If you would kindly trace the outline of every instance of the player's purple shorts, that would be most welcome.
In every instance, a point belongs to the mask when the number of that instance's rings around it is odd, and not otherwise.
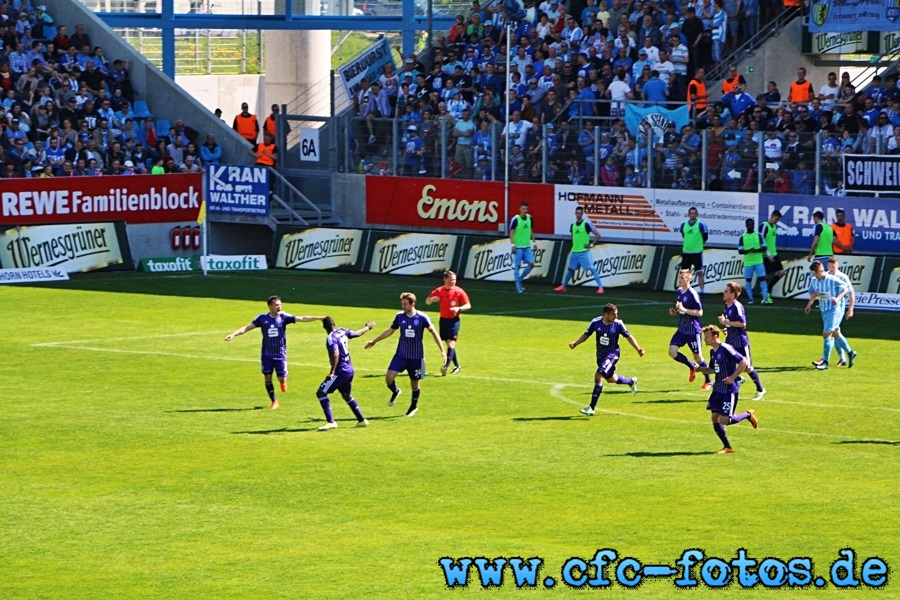
[[[439,325],[440,339],[446,341],[456,341],[458,338],[460,327],[460,318],[456,317],[450,319],[441,317],[439,321]]]
[[[737,394],[731,393],[713,392],[710,397],[707,404],[707,410],[723,415],[733,415],[737,404],[738,399]]]
[[[344,373],[336,373],[335,377],[331,378],[327,378],[322,382],[317,391],[317,397],[321,398],[337,391],[343,396],[348,397],[351,395],[353,377],[353,373],[348,374]]]
[[[280,357],[261,355],[261,370],[264,375],[270,375],[274,372],[279,378],[287,376],[288,372],[287,367],[286,358],[282,356]]]
[[[681,347],[688,344],[691,350],[695,354],[701,354],[701,333],[687,334],[677,331],[673,335],[670,341],[671,346]]]
[[[597,373],[607,379],[613,376],[615,372],[617,362],[620,357],[618,353],[613,353],[597,358]]]
[[[732,346],[735,350],[739,354],[746,358],[748,362],[748,369],[752,367],[752,363],[749,345],[745,346],[736,344],[732,344]]]
[[[395,354],[388,367],[388,371],[393,371],[399,373],[407,371],[411,380],[420,380],[425,378],[425,362],[424,358],[416,359],[408,359]]]

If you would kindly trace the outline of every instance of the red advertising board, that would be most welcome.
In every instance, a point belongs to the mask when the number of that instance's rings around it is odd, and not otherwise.
[[[546,184],[511,183],[509,197],[510,215],[504,215],[504,183],[498,182],[381,176],[366,176],[366,222],[371,225],[387,225],[496,232],[500,230],[500,225],[517,213],[520,202],[528,201],[530,214],[534,217],[535,233],[554,234],[554,186]]]
[[[0,225],[20,225],[87,222],[122,221],[133,224],[193,221],[197,220],[202,198],[202,174],[174,174],[167,175],[34,178],[6,179],[0,188]]]

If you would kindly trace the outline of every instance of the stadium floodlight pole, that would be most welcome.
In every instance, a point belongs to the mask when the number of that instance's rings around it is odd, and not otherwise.
[[[504,233],[509,234],[506,229],[510,220],[509,213],[510,208],[509,193],[509,188],[510,184],[509,179],[510,131],[509,125],[510,121],[510,104],[509,93],[511,86],[511,71],[510,67],[511,57],[511,50],[510,39],[512,31],[512,24],[507,14],[505,25],[506,29],[506,51],[505,55],[506,63],[506,80],[505,117],[507,133],[504,146],[505,150],[504,165],[504,208],[505,218]]]

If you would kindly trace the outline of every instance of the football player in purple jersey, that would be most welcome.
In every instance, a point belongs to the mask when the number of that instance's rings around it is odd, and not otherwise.
[[[704,341],[710,348],[710,364],[697,370],[715,376],[715,381],[712,386],[712,391],[706,408],[711,412],[713,427],[724,447],[716,454],[729,454],[734,452],[726,434],[726,426],[748,419],[755,430],[759,425],[753,409],[736,415],[734,413],[737,404],[739,387],[737,380],[740,375],[748,366],[748,360],[736,351],[733,347],[719,339],[721,332],[717,326],[709,325],[702,329]]]
[[[425,366],[423,336],[426,330],[431,334],[440,352],[442,365],[446,364],[446,356],[439,336],[427,314],[418,311],[415,306],[417,297],[408,291],[400,295],[402,310],[396,314],[390,327],[365,345],[365,349],[370,349],[380,341],[389,337],[399,330],[400,334],[396,351],[388,367],[385,378],[386,385],[392,393],[388,406],[392,406],[402,390],[394,383],[396,376],[403,371],[407,371],[412,389],[411,404],[405,415],[411,417],[416,414],[420,391],[420,382],[425,376]]]
[[[322,321],[325,316],[296,316],[282,311],[282,300],[279,296],[273,295],[268,298],[267,303],[269,311],[259,315],[251,322],[225,337],[225,341],[230,341],[235,337],[259,328],[262,334],[261,361],[261,368],[265,381],[265,387],[271,403],[270,408],[274,410],[279,408],[272,379],[273,372],[277,375],[282,392],[287,392],[287,378],[288,374],[286,352],[286,326],[293,323],[300,322]]]
[[[573,349],[590,338],[591,334],[596,334],[596,360],[597,368],[590,406],[583,408],[580,412],[589,416],[594,415],[599,398],[602,391],[604,378],[608,383],[626,385],[630,386],[633,394],[637,392],[637,378],[631,378],[615,373],[616,365],[620,357],[619,336],[624,337],[637,352],[639,356],[643,357],[645,352],[627,329],[624,323],[618,317],[618,310],[616,305],[610,303],[605,306],[601,316],[595,318],[591,321],[586,330],[579,338],[569,343],[569,347]]]
[[[329,373],[317,390],[317,398],[325,414],[326,424],[318,428],[320,432],[337,428],[337,424],[334,419],[328,395],[338,390],[357,420],[356,427],[365,427],[369,424],[363,415],[356,400],[352,395],[352,384],[355,372],[350,358],[349,347],[349,340],[363,335],[375,327],[375,322],[367,322],[364,328],[354,331],[344,328],[337,328],[332,317],[326,316],[323,321],[323,327],[328,333],[326,340],[326,348],[331,368]]]

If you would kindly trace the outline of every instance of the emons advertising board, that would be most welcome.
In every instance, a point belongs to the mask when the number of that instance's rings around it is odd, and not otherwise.
[[[371,225],[385,225],[490,232],[504,232],[507,217],[504,213],[504,183],[491,182],[422,178],[367,176],[366,181],[366,221]],[[509,218],[518,213],[520,202],[528,202],[536,234],[553,234],[552,185],[511,183],[509,197]]]

